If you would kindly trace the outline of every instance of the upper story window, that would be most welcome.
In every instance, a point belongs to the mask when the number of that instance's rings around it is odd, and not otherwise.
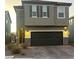
[[[44,18],[48,18],[47,13],[48,15],[47,10],[47,6],[45,5],[41,6],[43,7],[42,10],[42,17]]]
[[[57,9],[57,17],[58,19],[62,19],[65,18],[65,7],[63,6],[58,6]]]
[[[30,12],[29,10],[30,14],[30,17],[35,18],[40,17],[44,18],[48,18],[49,16],[49,6],[43,5],[40,6],[36,5],[31,5],[30,8]]]
[[[36,5],[32,5],[32,17],[35,18],[37,17],[37,6]]]

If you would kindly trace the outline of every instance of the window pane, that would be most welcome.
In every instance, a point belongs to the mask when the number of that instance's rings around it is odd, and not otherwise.
[[[64,17],[64,13],[59,13],[59,17]]]
[[[32,5],[32,11],[37,11],[37,6],[36,5]]]
[[[43,6],[43,12],[47,12],[47,6]]]
[[[44,15],[42,16],[47,16],[47,12],[43,12]]]
[[[45,5],[41,6],[43,7],[42,9],[43,13],[42,11],[43,17],[47,17],[47,6]]]
[[[36,16],[36,12],[32,12],[32,16]]]
[[[59,7],[58,8],[58,12],[65,12],[65,7],[61,6]]]
[[[58,6],[57,9],[57,17],[60,18],[64,18],[65,16],[65,7],[63,6]]]
[[[36,5],[32,5],[32,16],[37,17],[37,6]]]

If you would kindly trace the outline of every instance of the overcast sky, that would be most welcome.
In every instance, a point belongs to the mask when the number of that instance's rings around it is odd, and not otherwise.
[[[5,10],[8,10],[9,11],[12,22],[11,27],[11,32],[16,32],[16,14],[13,7],[15,4],[15,6],[20,5],[21,5],[21,0],[5,0]],[[48,0],[46,1],[51,1],[64,2],[71,2],[72,4],[72,5],[69,10],[69,17],[73,16],[74,14],[74,0]]]

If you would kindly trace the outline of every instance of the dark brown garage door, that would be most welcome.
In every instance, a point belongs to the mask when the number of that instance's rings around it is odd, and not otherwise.
[[[31,45],[34,46],[43,46],[56,45],[62,45],[63,43],[63,33],[61,32],[32,32],[31,41]]]

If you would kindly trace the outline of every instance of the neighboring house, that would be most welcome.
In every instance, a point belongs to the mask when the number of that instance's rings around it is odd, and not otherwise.
[[[16,24],[17,30],[17,34],[18,32],[22,27],[25,31],[31,31],[31,34],[30,45],[34,46],[39,45],[37,46],[42,45],[60,45],[64,44],[63,41],[63,33],[64,27],[68,27],[69,23],[69,8],[71,5],[71,3],[60,2],[44,1],[30,1],[22,0],[22,6],[14,6],[14,7],[16,14],[16,22],[17,26]]]
[[[74,42],[74,16],[73,16],[69,18],[69,29],[70,35],[69,40],[70,42]]]
[[[9,39],[11,31],[11,20],[10,15],[8,11],[5,11],[5,43],[8,43],[9,41]]]

